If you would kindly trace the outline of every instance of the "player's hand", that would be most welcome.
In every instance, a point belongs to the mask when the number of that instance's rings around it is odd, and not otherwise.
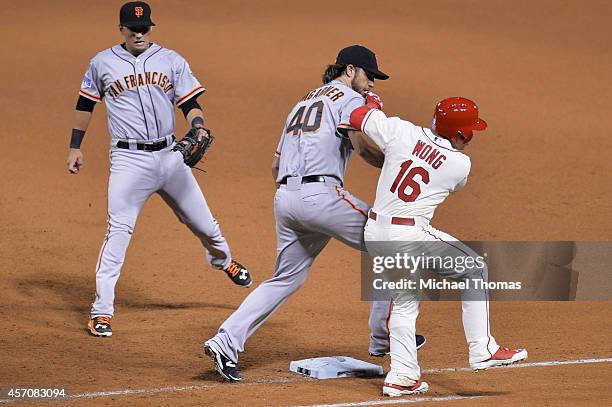
[[[383,102],[380,97],[380,96],[373,92],[369,91],[365,92],[366,105],[370,106],[371,107],[382,111],[383,109]]]
[[[83,155],[80,149],[72,149],[71,147],[68,157],[67,161],[68,171],[72,174],[77,174],[84,165]]]
[[[198,137],[198,141],[200,142],[204,139],[209,139],[209,130],[203,127],[196,127],[196,129],[198,129],[197,135]]]

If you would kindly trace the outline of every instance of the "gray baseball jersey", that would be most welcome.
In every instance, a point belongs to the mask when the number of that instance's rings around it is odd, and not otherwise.
[[[280,158],[278,182],[288,178],[278,189],[274,201],[277,241],[277,257],[273,277],[260,285],[247,297],[236,311],[223,323],[218,333],[206,343],[237,363],[238,353],[244,351],[246,340],[305,282],[311,265],[330,240],[334,238],[358,250],[365,250],[363,233],[369,206],[346,191],[342,184],[346,167],[353,151],[350,141],[338,132],[338,128],[348,128],[351,111],[364,104],[363,96],[338,81],[333,81],[310,92],[299,101],[288,115],[276,153]],[[369,352],[375,354],[383,354],[389,351],[389,341],[386,320],[389,313],[389,302],[372,302],[369,322],[371,333]],[[324,182],[301,183],[304,176],[324,176]]]
[[[97,102],[105,99],[108,115],[108,128],[113,142],[120,140],[157,140],[174,134],[175,123],[174,104],[178,106],[183,102],[205,91],[205,89],[195,77],[185,59],[175,51],[152,44],[149,49],[136,57],[118,44],[97,54],[91,61],[81,84],[80,95]]]
[[[277,150],[281,157],[277,182],[288,176],[326,175],[333,176],[342,182],[347,164],[353,152],[353,148],[349,140],[337,131],[338,128],[349,128],[350,113],[356,108],[364,105],[364,97],[339,81],[333,81],[310,92],[294,107],[288,116],[280,140]]]

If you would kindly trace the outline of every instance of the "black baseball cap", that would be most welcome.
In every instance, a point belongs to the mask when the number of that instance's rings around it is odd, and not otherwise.
[[[367,48],[360,45],[353,45],[343,49],[339,52],[336,60],[336,64],[349,65],[349,64],[363,69],[376,79],[385,80],[389,78],[389,76],[378,69],[378,67],[375,54]]]
[[[143,1],[127,2],[120,8],[120,25],[126,27],[154,26],[155,25],[151,20],[151,9],[149,5]]]

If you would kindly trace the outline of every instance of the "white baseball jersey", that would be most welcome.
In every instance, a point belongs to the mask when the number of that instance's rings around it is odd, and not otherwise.
[[[362,126],[362,131],[375,142],[385,155],[385,160],[378,183],[375,202],[373,208],[375,212],[389,216],[397,216],[406,217],[421,216],[431,220],[436,208],[449,194],[463,187],[467,181],[471,165],[469,157],[452,147],[449,141],[434,134],[431,130],[420,127],[396,117],[388,118],[382,111],[372,110],[365,116]]]
[[[108,128],[113,142],[120,140],[135,140],[139,141],[156,140],[173,135],[175,126],[174,104],[179,105],[192,97],[204,92],[204,88],[194,76],[186,60],[176,52],[152,43],[149,49],[135,57],[120,45],[116,45],[97,54],[91,61],[81,84],[80,95],[96,102],[106,101],[108,116]]]

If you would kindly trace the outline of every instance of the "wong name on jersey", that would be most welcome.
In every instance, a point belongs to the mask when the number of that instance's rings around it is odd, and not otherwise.
[[[421,159],[432,166],[432,168],[437,169],[445,162],[446,156],[440,153],[440,151],[422,140],[417,140],[416,144],[411,154]]]

